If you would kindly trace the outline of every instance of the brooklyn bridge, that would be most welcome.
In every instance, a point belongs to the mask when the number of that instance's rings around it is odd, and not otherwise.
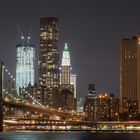
[[[84,120],[85,116],[85,114],[79,114],[72,110],[72,111],[63,110],[61,109],[57,109],[46,107],[41,104],[36,100],[29,94],[27,94],[32,100],[28,101],[27,99],[23,100],[23,97],[21,100],[19,95],[17,98],[17,96],[11,95],[7,92],[4,95],[5,89],[3,89],[3,77],[4,73],[3,71],[4,67],[2,62],[0,62],[0,131],[89,131],[98,132],[107,131],[116,132],[121,131],[125,132],[127,131],[131,132],[136,131],[140,131],[140,121],[126,122],[115,121],[111,122],[100,122],[86,121]],[[8,72],[8,75],[12,78],[14,77]],[[7,111],[11,115],[5,115]],[[9,70],[4,70],[7,71]]]

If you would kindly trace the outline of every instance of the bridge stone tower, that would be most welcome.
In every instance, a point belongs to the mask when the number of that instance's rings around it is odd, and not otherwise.
[[[2,70],[3,72],[2,65],[3,67],[3,62],[0,62],[0,131],[3,131],[3,105],[2,92],[2,84],[3,74]]]

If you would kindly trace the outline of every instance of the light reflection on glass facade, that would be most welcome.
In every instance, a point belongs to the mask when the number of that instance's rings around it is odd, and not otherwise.
[[[35,56],[35,49],[34,45],[26,43],[21,43],[16,45],[16,51],[17,55],[16,60],[16,87],[17,91],[19,91],[19,87],[24,87],[28,86],[29,82],[32,86],[34,83],[34,72],[35,74],[34,70]]]

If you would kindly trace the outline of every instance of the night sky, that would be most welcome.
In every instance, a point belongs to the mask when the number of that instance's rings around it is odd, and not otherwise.
[[[130,38],[140,33],[140,0],[0,0],[0,60],[4,61],[5,64],[11,72],[15,75],[16,67],[16,45],[19,41],[20,35],[17,29],[19,25],[24,35],[27,35],[29,30],[29,26],[32,26],[31,36],[32,38],[31,42],[35,44],[37,53],[39,52],[39,22],[41,16],[55,16],[59,18],[59,28],[60,32],[59,41],[59,48],[60,52],[61,52],[65,42],[67,42],[70,48],[73,72],[77,74],[77,93],[78,97],[84,97],[87,93],[88,83],[94,83],[96,87],[97,94],[103,91],[110,93],[114,93],[115,95],[119,95],[119,79],[120,43],[122,38]],[[37,55],[36,62],[38,58]]]

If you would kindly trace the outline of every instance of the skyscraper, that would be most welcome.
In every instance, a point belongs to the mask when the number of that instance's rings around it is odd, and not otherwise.
[[[76,87],[76,83],[75,79],[76,81],[75,77],[72,77],[71,70],[70,54],[67,43],[65,43],[64,49],[62,55],[62,59],[60,71],[60,81],[61,91],[60,96],[61,100],[60,105],[61,103],[60,107],[62,107],[63,109],[74,110],[72,109],[76,108],[74,102],[74,84]]]
[[[68,48],[68,44],[66,42],[64,48],[62,55],[62,61],[60,71],[60,85],[73,85],[74,87],[74,98],[76,98],[76,74],[73,74],[71,71],[72,67],[71,69],[71,62],[70,53]]]
[[[16,55],[17,53],[16,60],[16,87],[17,91],[19,91],[19,87],[22,88],[28,86],[29,82],[32,85],[34,85],[35,65],[35,46],[32,44],[30,44],[30,37],[29,35],[27,39],[22,36],[21,35],[21,40],[19,44],[16,45]]]
[[[122,103],[124,98],[131,101],[138,102],[138,112],[140,112],[140,37],[138,36],[136,37],[131,38],[133,39],[123,39],[121,43],[121,55],[120,72],[120,95],[121,107],[121,111],[123,111],[123,103]]]
[[[76,79],[76,74],[71,74],[70,79],[70,84],[73,85],[74,85],[74,97],[76,100],[77,96],[77,92]]]
[[[58,25],[58,18],[56,17],[41,17],[40,20],[40,43],[39,62],[39,80],[40,92],[42,99],[42,104],[50,106],[53,106],[53,91],[59,87],[59,61],[58,46],[57,48],[58,42],[58,30],[59,32]]]
[[[71,67],[70,62],[70,53],[69,52],[67,43],[65,43],[65,44],[62,56],[61,71],[61,85],[66,85],[64,86],[69,85],[70,85],[71,81],[70,83],[71,71],[70,65]]]
[[[84,110],[87,115],[87,120],[94,121],[96,121],[96,117],[97,119],[96,115],[97,113],[96,112],[97,108],[96,103],[96,94],[95,85],[93,84],[89,84],[88,87],[88,94],[85,99],[84,108]]]

